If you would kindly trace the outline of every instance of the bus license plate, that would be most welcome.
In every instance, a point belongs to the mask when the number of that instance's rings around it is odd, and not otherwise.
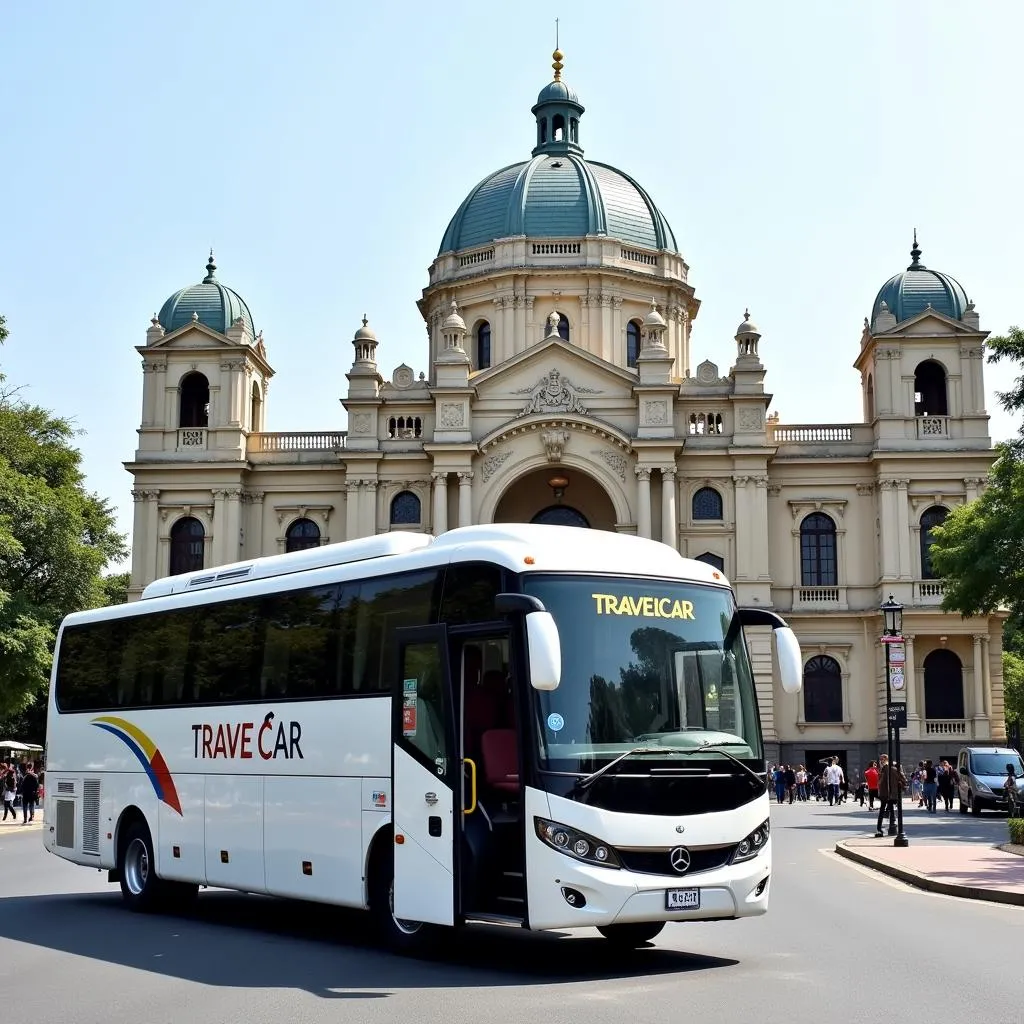
[[[666,891],[666,910],[700,909],[700,889],[675,889]]]

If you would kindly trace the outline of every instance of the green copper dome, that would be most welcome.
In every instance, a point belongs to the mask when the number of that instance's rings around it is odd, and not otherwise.
[[[201,283],[180,289],[168,298],[158,314],[158,319],[165,332],[170,333],[194,321],[194,314],[198,315],[198,322],[223,335],[240,316],[252,337],[256,337],[251,312],[244,300],[234,291],[215,279],[216,266],[211,252],[204,278]]]
[[[928,268],[920,262],[921,251],[918,247],[915,230],[913,246],[911,252],[912,262],[906,270],[892,277],[882,286],[875,300],[872,312],[872,323],[879,313],[884,301],[889,312],[894,315],[898,324],[923,312],[929,307],[953,319],[961,320],[969,302],[966,292],[957,280],[948,275]]]
[[[538,238],[578,238],[585,235],[602,235],[643,248],[678,252],[677,241],[666,219],[643,188],[623,172],[607,164],[584,160],[579,140],[579,125],[584,109],[574,90],[561,80],[561,52],[554,51],[555,79],[541,91],[532,111],[536,118],[537,140],[531,160],[510,165],[487,176],[470,192],[447,227],[438,254],[486,245],[499,238],[523,235]]]

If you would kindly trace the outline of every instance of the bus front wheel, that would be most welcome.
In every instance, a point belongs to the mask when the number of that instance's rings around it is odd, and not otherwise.
[[[156,908],[162,894],[162,887],[155,871],[155,861],[150,833],[145,823],[139,820],[130,826],[123,845],[119,863],[120,885],[123,897],[130,910],[145,913]]]
[[[369,902],[376,932],[383,943],[397,952],[412,953],[421,949],[428,940],[429,926],[419,922],[407,921],[397,918],[394,913],[394,881],[393,861],[389,850],[374,858],[369,887]]]
[[[617,946],[624,948],[637,948],[653,940],[664,929],[664,922],[649,922],[612,925],[599,927],[598,931],[608,940]]]

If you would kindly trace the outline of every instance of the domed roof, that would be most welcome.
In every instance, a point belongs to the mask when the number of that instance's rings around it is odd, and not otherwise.
[[[197,314],[199,322],[222,335],[240,316],[251,336],[255,337],[255,331],[251,314],[247,304],[236,292],[217,281],[214,275],[215,265],[212,250],[206,268],[207,273],[201,283],[183,288],[171,295],[163,305],[158,315],[159,322],[166,332],[170,333],[194,321],[193,314]]]
[[[448,225],[438,254],[478,246],[500,238],[517,235],[553,238],[601,234],[646,248],[678,251],[675,237],[666,218],[639,184],[616,168],[574,154],[540,154],[526,162],[514,164],[488,175],[470,192]]]
[[[537,142],[530,160],[512,164],[485,177],[469,194],[447,226],[438,254],[485,245],[499,238],[521,235],[543,238],[578,238],[585,235],[603,235],[640,247],[678,252],[677,241],[666,219],[643,188],[627,174],[607,164],[585,160],[579,141],[579,122],[584,110],[574,90],[561,80],[562,52],[554,51],[555,78],[540,93],[532,110],[537,122]]]
[[[883,301],[898,324],[925,311],[928,307],[953,319],[961,320],[969,302],[964,288],[951,276],[928,268],[920,262],[921,251],[918,247],[915,230],[913,247],[911,251],[912,263],[906,270],[890,278],[879,291],[874,302],[871,321],[880,313]]]
[[[736,335],[738,337],[745,335],[756,335],[760,338],[760,333],[756,324],[751,321],[749,309],[744,312],[744,319],[737,328]]]

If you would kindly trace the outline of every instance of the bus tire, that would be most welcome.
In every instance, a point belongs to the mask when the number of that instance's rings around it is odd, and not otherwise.
[[[150,832],[144,821],[137,821],[129,826],[122,848],[118,865],[122,895],[129,909],[135,912],[149,912],[159,909],[165,889],[155,872],[155,860]]]
[[[375,932],[380,941],[395,952],[404,953],[414,953],[424,948],[429,939],[430,926],[417,922],[400,921],[393,914],[393,887],[394,881],[393,852],[388,845],[377,851],[377,855],[373,858],[369,883],[369,905]]]
[[[664,928],[664,922],[639,923],[619,924],[599,927],[598,931],[610,942],[619,947],[631,949],[640,947],[653,940]]]

